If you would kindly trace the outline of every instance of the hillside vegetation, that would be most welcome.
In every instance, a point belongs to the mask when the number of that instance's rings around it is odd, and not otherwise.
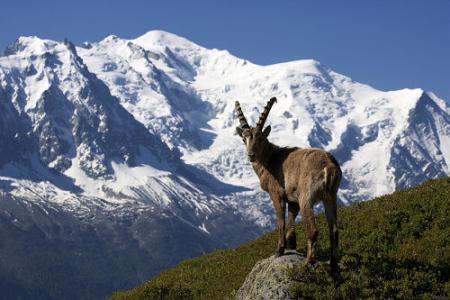
[[[401,191],[366,202],[339,209],[339,220],[341,248],[341,276],[336,282],[329,276],[327,264],[319,264],[315,270],[307,272],[300,268],[291,269],[290,275],[294,283],[292,290],[299,298],[320,299],[359,299],[363,298],[386,299],[448,299],[450,295],[450,178],[429,181],[417,187]],[[129,291],[115,293],[111,299],[227,299],[232,297],[256,262],[273,254],[276,246],[276,234],[272,232],[234,249],[219,251],[200,257],[188,260],[171,269],[162,272],[150,281]],[[324,215],[319,215],[318,220],[320,235],[318,244],[319,254],[323,262],[328,259],[328,235]],[[300,224],[297,228],[299,252],[306,252],[306,242]]]

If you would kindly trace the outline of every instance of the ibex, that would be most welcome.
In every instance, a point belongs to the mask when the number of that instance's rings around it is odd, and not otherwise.
[[[274,96],[267,103],[255,127],[250,127],[241,109],[239,102],[235,102],[235,109],[241,125],[236,128],[238,135],[242,138],[246,148],[248,157],[260,181],[261,188],[269,194],[276,211],[278,234],[277,256],[283,255],[286,249],[296,249],[296,238],[294,226],[296,217],[300,209],[302,219],[308,242],[307,255],[305,265],[314,265],[316,257],[315,249],[318,233],[313,210],[313,206],[321,200],[324,205],[326,217],[328,223],[331,248],[330,263],[332,272],[337,271],[338,252],[337,202],[336,204],[337,193],[342,174],[339,164],[331,154],[323,150],[314,148],[280,147],[268,141],[268,136],[271,130],[270,124],[263,131],[263,127],[271,108],[276,101]],[[288,207],[288,228],[285,236],[285,219],[286,203]]]

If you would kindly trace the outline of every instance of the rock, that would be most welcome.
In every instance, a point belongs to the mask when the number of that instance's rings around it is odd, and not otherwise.
[[[285,255],[278,257],[272,256],[256,263],[252,270],[246,278],[245,282],[237,292],[235,296],[236,300],[265,299],[269,300],[276,299],[294,299],[294,296],[290,293],[291,279],[290,281],[288,270],[294,266],[304,264],[305,257],[301,254],[295,251],[286,251]]]

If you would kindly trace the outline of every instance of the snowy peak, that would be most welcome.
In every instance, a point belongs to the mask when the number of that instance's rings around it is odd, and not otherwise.
[[[146,50],[158,54],[157,58],[161,58],[157,63],[160,68],[165,70],[170,73],[172,77],[180,77],[181,80],[192,80],[196,73],[192,65],[193,64],[199,64],[206,49],[203,48],[181,37],[162,31],[151,31],[133,40],[130,40],[130,42],[141,47]]]
[[[167,47],[176,52],[188,50],[200,50],[204,49],[204,48],[184,38],[171,33],[159,30],[153,30],[146,33],[131,41],[147,49],[155,48],[160,50]]]
[[[170,147],[182,146],[179,150],[202,147],[202,141],[198,134],[200,129],[208,126],[204,123],[208,120],[210,113],[210,104],[198,98],[196,90],[189,83],[195,74],[194,68],[185,61],[176,57],[173,53],[168,55],[166,50],[159,52],[147,50],[136,44],[126,40],[114,38],[115,39],[106,39],[97,44],[93,44],[88,48],[78,48],[78,52],[89,67],[100,79],[107,83],[113,95],[119,99],[122,105],[152,132],[160,136]]]
[[[162,31],[151,31],[138,38],[130,41],[152,52],[160,53],[160,55],[166,59],[162,68],[174,69],[177,73],[187,73],[191,75],[183,78],[188,81],[194,81],[196,76],[209,75],[223,76],[233,71],[237,67],[248,64],[249,62],[231,55],[227,50],[209,49],[200,46],[186,39],[173,34]]]
[[[20,37],[14,42],[7,47],[4,52],[4,56],[13,55],[30,55],[35,54],[35,55],[43,53],[54,47],[58,43],[50,40],[41,39],[35,36],[31,36],[25,37]]]
[[[409,112],[409,121],[402,132],[397,136],[393,144],[390,164],[394,170],[396,188],[404,188],[418,184],[429,178],[433,178],[445,176],[450,173],[450,109],[446,106],[442,107],[435,102],[428,93],[422,93],[413,109]],[[413,177],[407,174],[418,174]]]
[[[147,163],[161,166],[161,161],[170,162],[176,157],[160,140],[149,133],[142,124],[136,121],[132,115],[127,112],[111,94],[108,87],[92,73],[87,68],[82,59],[77,55],[75,47],[69,42],[59,43],[39,40],[34,38],[18,39],[21,46],[21,55],[15,58],[6,57],[0,58],[0,65],[2,69],[2,88],[4,92],[5,101],[10,101],[16,109],[18,115],[23,115],[22,125],[36,140],[36,145],[41,161],[51,168],[63,172],[77,165],[90,177],[104,176],[112,172],[111,160],[118,160],[132,166],[144,158],[140,157],[143,147],[152,155],[146,155]],[[34,54],[29,57],[24,54],[39,52],[44,42],[46,51],[39,55]]]

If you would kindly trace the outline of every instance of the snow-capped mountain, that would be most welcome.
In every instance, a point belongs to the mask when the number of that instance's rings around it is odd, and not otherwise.
[[[19,39],[6,50],[7,56],[1,58],[0,78],[2,86],[2,125],[4,161],[0,175],[13,178],[8,187],[14,195],[34,197],[33,192],[39,189],[39,195],[64,207],[65,198],[87,197],[85,201],[78,201],[81,206],[101,201],[105,206],[132,205],[156,206],[166,208],[171,207],[178,201],[176,207],[183,207],[197,214],[210,214],[213,208],[228,207],[217,195],[222,194],[213,190],[218,189],[243,190],[204,176],[204,172],[183,162],[177,149],[170,149],[164,142],[130,114],[110,92],[109,88],[91,72],[78,54],[76,49],[70,42],[60,43],[31,37]],[[22,185],[24,190],[32,190],[31,194],[21,190]],[[201,229],[208,234],[203,223]],[[51,193],[47,194],[44,189],[51,189]]]
[[[341,201],[346,204],[367,199],[418,183],[428,178],[443,176],[450,173],[449,108],[444,101],[420,89],[384,92],[354,81],[325,67],[313,60],[303,60],[267,66],[260,66],[238,58],[225,51],[205,49],[185,39],[166,32],[152,31],[134,40],[125,40],[111,35],[99,43],[87,44],[78,52],[92,71],[109,86],[113,95],[117,97],[124,107],[171,148],[179,149],[185,162],[203,169],[223,182],[243,186],[258,193],[257,179],[245,157],[241,141],[234,136],[234,100],[240,101],[249,119],[255,122],[266,102],[272,95],[279,99],[268,118],[273,128],[270,139],[277,144],[324,148],[336,154],[343,167],[345,180],[341,189]],[[235,205],[240,206],[245,199],[239,198]],[[412,132],[425,129],[429,134]],[[255,209],[262,206],[257,199]],[[262,217],[258,220],[264,224]]]
[[[257,178],[247,160],[241,140],[235,136],[234,100],[239,100],[249,121],[255,123],[267,100],[274,95],[279,99],[266,122],[272,125],[271,141],[280,145],[323,148],[334,153],[343,168],[344,178],[339,196],[342,204],[361,201],[419,183],[426,179],[450,174],[450,108],[443,100],[418,88],[385,92],[357,82],[328,68],[313,60],[303,60],[267,66],[260,66],[234,56],[225,50],[207,49],[167,32],[151,31],[132,41],[110,35],[98,43],[85,43],[77,47],[68,41],[59,42],[32,37],[22,37],[8,47],[0,61],[0,217],[6,235],[24,237],[33,232],[44,239],[66,249],[87,237],[107,257],[96,266],[110,275],[126,270],[129,282],[121,282],[119,277],[110,280],[111,284],[98,289],[96,296],[143,281],[159,270],[185,258],[215,249],[235,245],[273,227],[273,217],[271,202],[260,190]],[[13,291],[58,298],[62,295],[54,291],[49,294],[44,284],[24,292],[22,288],[23,274],[15,272],[16,279],[5,284]],[[82,243],[73,254],[94,259],[92,249]],[[12,246],[25,251],[27,238],[10,238]],[[35,242],[39,251],[56,253],[44,243]],[[0,259],[1,268],[14,269],[10,262]],[[119,260],[113,267],[110,262],[131,254],[132,258]],[[6,255],[22,257],[20,250]],[[97,274],[100,283],[103,275]]]

